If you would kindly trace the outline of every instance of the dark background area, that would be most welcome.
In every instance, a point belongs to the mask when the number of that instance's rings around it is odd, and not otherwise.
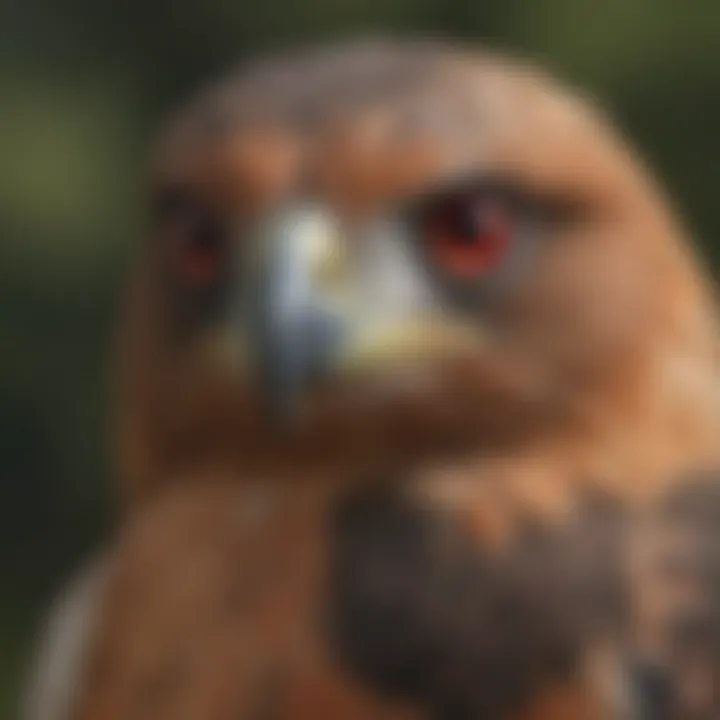
[[[601,98],[664,179],[706,255],[717,268],[720,258],[720,214],[715,196],[720,174],[720,4],[717,0],[427,0],[173,0],[0,0],[0,717],[10,717],[35,626],[49,601],[75,566],[101,543],[113,522],[112,465],[107,438],[108,374],[114,312],[127,264],[142,227],[145,161],[158,122],[183,96],[222,71],[257,52],[327,38],[362,35],[438,35],[486,42],[534,57]]]

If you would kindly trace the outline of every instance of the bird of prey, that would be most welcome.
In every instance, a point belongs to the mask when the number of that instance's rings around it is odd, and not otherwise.
[[[662,190],[597,105],[523,60],[434,41],[351,42],[261,60],[202,93],[167,124],[152,163],[148,221],[125,309],[119,346],[118,426],[124,517],[85,610],[65,717],[87,720],[395,720],[563,720],[715,718],[720,714],[720,575],[719,394],[714,290]]]

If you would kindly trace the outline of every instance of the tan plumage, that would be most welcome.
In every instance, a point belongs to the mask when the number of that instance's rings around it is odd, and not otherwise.
[[[152,186],[161,203],[132,284],[121,340],[119,433],[125,518],[89,666],[78,696],[78,718],[349,718],[414,717],[604,718],[617,710],[617,681],[638,656],[674,668],[666,633],[682,602],[667,599],[655,566],[642,555],[650,537],[666,536],[664,524],[637,522],[689,487],[688,474],[718,468],[720,407],[717,378],[715,313],[709,287],[668,205],[642,166],[598,110],[534,68],[509,59],[417,43],[351,45],[259,64],[202,95],[167,128],[156,159]],[[499,560],[478,595],[528,582],[530,565],[565,568],[545,589],[510,593],[538,629],[576,611],[574,572],[606,580],[605,558],[591,554],[578,517],[594,528],[599,497],[623,518],[623,532],[611,536],[640,565],[615,559],[611,574],[632,597],[621,618],[572,628],[572,662],[559,669],[548,659],[553,632],[516,652],[517,625],[469,611],[480,638],[501,632],[499,645],[461,656],[446,617],[453,615],[435,573],[420,581],[399,595],[410,609],[426,592],[437,600],[429,634],[444,661],[419,684],[400,680],[383,665],[396,649],[352,635],[362,622],[377,623],[375,600],[332,614],[338,576],[354,578],[372,551],[343,555],[345,525],[328,526],[349,493],[365,491],[367,477],[385,477],[380,506],[419,507],[432,518],[451,518],[449,535]],[[304,391],[290,427],[278,432],[252,367],[254,335],[247,322],[230,370],[208,339],[227,329],[227,318],[205,310],[178,280],[177,257],[193,228],[183,213],[190,206],[232,231],[232,247],[253,248],[267,232],[263,223],[301,197],[330,208],[343,237],[328,265],[351,295],[356,339],[325,381]],[[392,260],[371,221],[403,215],[408,202],[489,179],[524,197],[537,212],[532,248],[504,282],[470,306],[452,298],[407,258]],[[530,526],[546,538],[565,538],[561,549],[527,560],[523,543]],[[352,539],[376,532],[374,514],[347,521]],[[490,666],[521,687],[503,694],[484,675]],[[253,251],[243,249],[234,267],[251,285]],[[424,663],[424,653],[400,642],[402,658]],[[323,627],[329,613],[341,625],[339,641]],[[234,278],[219,302],[224,308],[240,283]],[[383,262],[372,266],[369,248],[378,245]],[[708,590],[697,577],[692,582],[705,603]],[[394,557],[391,543],[372,567]],[[368,339],[370,326],[384,333],[374,345]],[[610,667],[610,691],[597,666]],[[183,192],[167,207],[167,190]],[[661,604],[661,620],[645,622]],[[570,545],[587,555],[565,557]],[[402,577],[405,561],[388,572]]]

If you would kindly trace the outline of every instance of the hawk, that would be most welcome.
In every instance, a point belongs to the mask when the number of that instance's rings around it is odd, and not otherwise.
[[[348,43],[261,60],[200,94],[166,125],[152,163],[147,230],[129,289],[119,346],[118,437],[124,516],[86,610],[67,717],[89,720],[210,718],[260,720],[480,719],[709,718],[720,712],[719,468],[717,334],[713,290],[670,203],[600,108],[533,65],[507,56],[424,41]]]

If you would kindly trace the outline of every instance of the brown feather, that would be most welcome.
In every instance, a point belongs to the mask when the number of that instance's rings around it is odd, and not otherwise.
[[[317,718],[394,718],[419,709],[371,693],[335,665],[315,623],[323,602],[331,542],[323,532],[334,505],[357,478],[377,472],[411,474],[411,495],[469,530],[479,548],[502,554],[530,524],[558,533],[571,524],[589,493],[607,497],[634,513],[646,509],[693,470],[717,467],[720,453],[715,315],[709,284],[667,202],[648,173],[600,111],[532,66],[488,54],[473,54],[423,43],[342,47],[257,65],[205,93],[167,128],[156,159],[153,183],[189,187],[210,205],[251,219],[296,192],[322,198],[343,216],[357,220],[470,171],[504,177],[563,211],[527,284],[496,312],[507,341],[478,357],[444,357],[435,371],[440,380],[430,391],[391,394],[378,404],[360,403],[331,387],[317,396],[297,432],[281,436],[271,431],[255,386],[208,369],[183,343],[159,275],[160,260],[154,243],[144,246],[123,319],[119,368],[119,458],[127,519],[117,549],[116,569],[79,718]],[[507,716],[528,720],[593,717],[602,705],[582,672],[571,679],[552,677]]]

